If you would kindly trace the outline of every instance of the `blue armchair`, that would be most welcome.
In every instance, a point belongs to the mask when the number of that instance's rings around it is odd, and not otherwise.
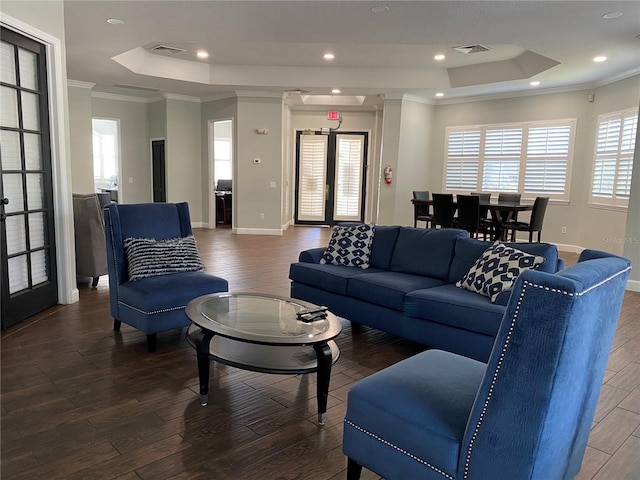
[[[430,350],[395,364],[360,381],[349,391],[342,449],[348,459],[347,479],[358,480],[363,466],[388,480],[434,479],[465,480],[507,479],[512,480],[572,480],[580,470],[607,360],[621,307],[631,263],[626,259],[602,252],[587,250],[580,255],[578,263],[555,274],[527,270],[516,282],[492,352],[487,364],[442,351]]]
[[[187,237],[192,234],[188,203],[161,203],[125,205],[112,203],[105,210],[105,228],[109,282],[111,315],[114,319],[114,330],[119,330],[122,321],[146,333],[148,350],[152,352],[156,350],[157,333],[181,327],[188,326],[190,322],[185,313],[185,306],[192,299],[205,294],[228,291],[228,284],[226,280],[200,271],[187,271],[151,276],[130,281],[124,242],[127,238],[139,238],[161,240]]]

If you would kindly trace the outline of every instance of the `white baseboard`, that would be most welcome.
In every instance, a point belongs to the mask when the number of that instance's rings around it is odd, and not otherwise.
[[[626,290],[636,292],[640,292],[640,281],[636,280],[628,280],[627,283]]]
[[[559,251],[574,253],[580,254],[585,248],[583,247],[578,246],[574,245],[564,244],[555,243]]]
[[[245,228],[233,228],[232,232],[236,234],[261,235],[272,235],[283,236],[283,229],[267,229]]]
[[[202,222],[191,222],[191,227],[194,228],[208,228],[208,226],[206,227],[203,226],[205,225],[209,225]]]

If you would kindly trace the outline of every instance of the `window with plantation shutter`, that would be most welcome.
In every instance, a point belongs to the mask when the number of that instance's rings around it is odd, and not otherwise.
[[[592,176],[591,203],[619,207],[627,207],[630,192],[634,150],[637,130],[638,118],[637,109],[630,109],[618,112],[598,116],[598,127]]]
[[[485,192],[522,192],[524,198],[533,198],[542,195],[561,200],[569,200],[568,179],[573,152],[573,141],[575,133],[575,120],[562,120],[560,121],[533,122],[505,125],[488,125],[465,127],[447,127],[446,165],[444,183],[445,191],[464,193],[481,190]]]
[[[298,192],[298,219],[306,221],[323,221],[325,218],[325,206],[326,162],[328,139],[327,135],[302,135],[300,138],[300,159],[299,172],[300,178]]]
[[[363,157],[364,143],[362,135],[337,135],[337,144],[336,173],[334,203],[334,219],[342,221],[358,221],[360,217],[362,198]]]

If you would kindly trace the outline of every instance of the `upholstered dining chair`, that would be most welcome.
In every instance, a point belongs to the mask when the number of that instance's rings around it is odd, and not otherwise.
[[[425,221],[427,228],[431,225],[433,218],[430,212],[430,205],[414,205],[414,227],[417,227],[417,221]],[[429,200],[430,196],[429,191],[413,191],[413,200]]]
[[[109,280],[110,308],[114,323],[114,330],[119,331],[122,321],[146,333],[148,352],[156,350],[157,333],[187,326],[191,323],[185,313],[185,306],[191,300],[201,295],[228,291],[228,282],[222,278],[204,273],[203,268],[192,233],[188,203],[116,204],[112,203],[105,210],[105,227]]]
[[[502,228],[506,231],[511,231],[511,240],[512,242],[516,240],[516,231],[529,232],[529,242],[533,242],[533,233],[537,231],[537,242],[540,243],[541,232],[548,203],[550,197],[537,197],[534,202],[529,222],[524,222],[512,220],[505,223]]]
[[[432,224],[434,227],[439,226],[443,228],[452,228],[454,225],[454,217],[455,211],[453,199],[453,194],[432,193],[434,211],[433,212],[433,217]]]
[[[456,196],[457,210],[457,218],[456,227],[460,229],[469,231],[470,237],[477,238],[480,228],[480,198],[476,195],[463,195],[459,194]]]
[[[575,265],[553,274],[530,270],[524,272],[517,279],[487,364],[439,350],[429,350],[395,364],[356,383],[348,393],[346,416],[344,422],[343,451],[348,458],[347,479],[358,480],[363,466],[388,480],[432,479],[463,480],[511,479],[516,480],[570,480],[578,474],[585,450],[608,357],[621,308],[630,266],[629,260],[604,252],[584,250]]]

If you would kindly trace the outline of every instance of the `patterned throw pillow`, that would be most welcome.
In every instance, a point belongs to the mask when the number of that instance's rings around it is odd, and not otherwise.
[[[456,283],[457,287],[465,289],[490,297],[492,303],[496,301],[499,294],[511,290],[516,279],[522,272],[528,269],[535,269],[544,262],[544,257],[532,255],[508,246],[496,240],[493,245],[486,250],[461,280]]]
[[[371,245],[374,234],[374,226],[365,224],[360,224],[353,226],[336,226],[333,231],[331,239],[320,260],[321,264],[329,263],[337,265],[357,267],[364,269],[369,268],[369,259],[371,251]]]
[[[192,235],[187,237],[161,240],[138,238],[126,238],[123,243],[128,266],[128,274],[131,281],[153,276],[179,272],[204,271],[204,265],[199,255],[195,239]]]

